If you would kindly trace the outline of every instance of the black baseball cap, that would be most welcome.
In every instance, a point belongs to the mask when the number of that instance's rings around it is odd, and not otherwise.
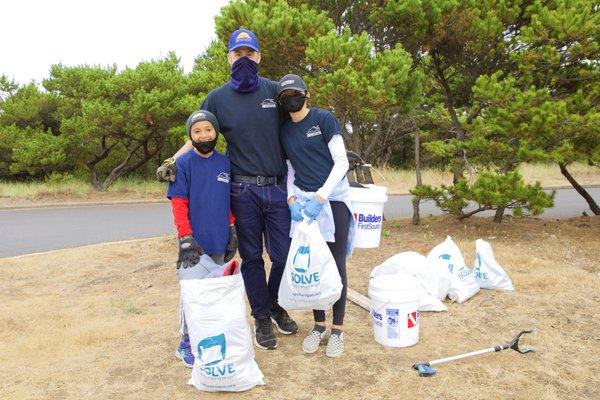
[[[278,97],[285,90],[295,90],[305,92],[308,90],[307,86],[303,79],[299,76],[294,74],[288,74],[281,78],[278,84]]]

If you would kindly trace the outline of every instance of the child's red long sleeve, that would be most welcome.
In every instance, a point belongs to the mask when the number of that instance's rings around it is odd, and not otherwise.
[[[175,225],[178,233],[178,237],[181,237],[192,234],[192,231],[189,218],[189,200],[186,198],[171,197],[171,202]]]
[[[235,219],[235,218],[232,212],[230,210],[230,214],[229,221],[230,226],[234,225]]]

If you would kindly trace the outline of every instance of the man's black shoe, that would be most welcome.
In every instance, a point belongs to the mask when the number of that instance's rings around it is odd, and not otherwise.
[[[255,319],[255,337],[254,342],[257,347],[263,349],[275,349],[277,346],[277,341],[275,335],[273,331],[271,319],[268,317],[264,317]]]
[[[298,330],[298,326],[296,323],[288,314],[283,308],[279,311],[275,312],[271,314],[271,320],[276,326],[279,332],[286,335],[295,334]]]

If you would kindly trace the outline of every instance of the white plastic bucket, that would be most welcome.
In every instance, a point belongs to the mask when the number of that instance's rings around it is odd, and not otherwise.
[[[407,347],[416,344],[419,339],[419,329],[420,315],[419,311],[420,289],[419,282],[413,277],[406,275],[382,275],[371,278],[369,288],[369,296],[371,300],[371,313],[375,340],[382,345],[392,347]]]
[[[354,244],[354,248],[374,248],[379,247],[383,217],[383,211],[384,205],[387,200],[387,187],[372,185],[368,185],[364,188],[360,188],[350,187],[350,199],[352,203],[354,217],[356,224],[356,230]]]

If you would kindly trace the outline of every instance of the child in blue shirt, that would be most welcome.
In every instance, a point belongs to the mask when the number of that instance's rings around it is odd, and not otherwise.
[[[227,247],[230,241],[230,227],[232,223],[230,215],[230,164],[228,158],[214,150],[217,142],[220,128],[216,117],[208,111],[200,110],[190,115],[187,121],[187,131],[194,148],[176,160],[177,179],[169,184],[167,196],[171,201],[174,218],[179,240],[179,253],[176,268],[190,268],[198,263],[201,255],[208,254],[217,264],[223,264],[226,253],[233,249]],[[181,341],[175,355],[188,367],[193,367],[194,357],[192,353],[183,310],[180,303],[180,325]]]

